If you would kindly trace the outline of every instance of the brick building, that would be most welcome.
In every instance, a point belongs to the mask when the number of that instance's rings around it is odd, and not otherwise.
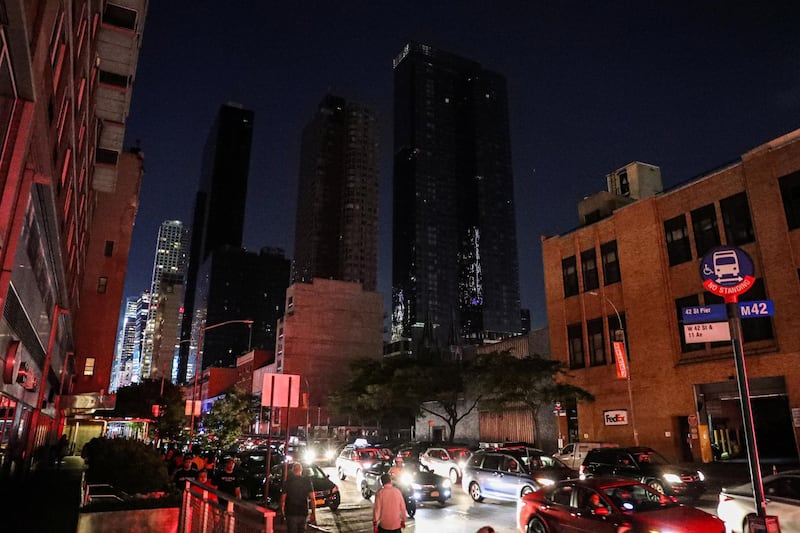
[[[797,420],[800,413],[800,337],[796,333],[800,324],[800,160],[800,129],[749,151],[736,160],[704,176],[661,193],[654,189],[638,197],[623,186],[629,181],[628,166],[609,176],[609,188],[629,201],[601,202],[613,208],[582,218],[582,227],[562,235],[542,238],[546,298],[552,357],[570,365],[570,381],[596,395],[595,403],[566,404],[565,430],[572,440],[595,440],[632,444],[636,430],[641,444],[651,446],[674,458],[710,461],[715,454],[742,455],[745,449],[731,342],[687,343],[683,331],[681,308],[722,302],[702,289],[698,260],[715,245],[739,246],[753,258],[757,280],[754,287],[739,300],[774,300],[775,317],[743,320],[744,348],[754,412],[757,439],[762,458],[797,456]],[[630,369],[631,403],[625,380],[617,379],[611,342],[623,333],[627,342]],[[626,424],[614,425],[604,417],[604,411],[622,411]]]

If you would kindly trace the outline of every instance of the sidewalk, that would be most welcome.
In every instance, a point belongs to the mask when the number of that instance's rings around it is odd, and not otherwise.
[[[48,466],[29,473],[22,479],[10,479],[0,478],[0,516],[4,517],[0,531],[11,533],[23,532],[76,533],[81,495],[81,479],[86,467],[81,456],[68,456],[61,466]],[[286,524],[277,518],[274,525],[274,533],[286,533]],[[310,525],[307,530],[311,532],[325,531]]]

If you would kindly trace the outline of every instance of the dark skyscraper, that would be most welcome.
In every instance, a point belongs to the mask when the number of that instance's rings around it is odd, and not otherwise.
[[[377,272],[378,182],[377,147],[377,128],[374,114],[362,106],[333,95],[327,95],[320,104],[317,112],[303,131],[297,209],[294,255],[293,281],[311,282],[314,277],[339,280],[360,282],[366,291],[375,291]]]
[[[241,247],[242,241],[254,113],[237,104],[229,103],[221,106],[205,147],[200,185],[195,201],[189,261],[187,269],[183,319],[181,330],[180,361],[178,375],[178,382],[185,381],[190,347],[188,342],[192,337],[192,322],[195,317],[195,304],[198,270],[212,252],[225,246]]]
[[[393,341],[411,337],[416,343],[426,329],[440,346],[480,341],[521,332],[519,282],[506,82],[503,76],[481,68],[481,64],[415,42],[406,46],[394,62],[394,88],[393,279]]]

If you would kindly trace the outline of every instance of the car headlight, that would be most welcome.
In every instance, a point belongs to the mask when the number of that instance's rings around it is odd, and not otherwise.
[[[415,483],[411,483],[410,485],[413,490],[418,491],[422,490],[422,485]]]
[[[451,486],[451,483],[449,479],[445,479],[442,483],[442,487],[444,488],[448,488],[448,490]]]
[[[368,461],[367,461],[362,464],[363,468],[366,469],[370,468],[372,466],[372,462]]]
[[[554,484],[555,483],[552,479],[546,478],[536,478],[537,483],[538,483],[542,486],[549,486]]]
[[[673,484],[677,483],[681,483],[681,480],[679,476],[675,474],[669,473],[663,475],[664,480],[668,482]]]
[[[327,450],[325,453],[325,458],[328,460],[332,459],[334,456],[335,452],[332,450]]]
[[[697,472],[700,481],[705,481],[705,476],[702,472],[698,470]]]
[[[309,450],[304,453],[304,458],[305,462],[313,462],[316,458],[316,454],[313,450]]]
[[[412,484],[413,479],[411,475],[408,473],[403,473],[400,479],[403,484]]]

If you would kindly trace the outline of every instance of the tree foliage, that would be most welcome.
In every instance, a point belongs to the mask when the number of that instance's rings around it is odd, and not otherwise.
[[[152,379],[146,379],[141,382],[120,388],[116,394],[116,403],[113,416],[154,419],[151,430],[156,431],[161,439],[177,439],[180,435],[182,429],[185,422],[183,393],[181,389],[168,380]],[[159,416],[153,416],[153,404],[161,407]]]
[[[215,401],[209,413],[203,415],[202,422],[207,432],[215,436],[219,444],[223,449],[232,446],[255,421],[255,413],[251,408],[253,397],[235,386],[227,390],[223,397]]]
[[[94,438],[87,443],[84,452],[89,467],[86,474],[88,482],[107,483],[129,494],[139,494],[166,491],[171,489],[171,479],[168,474],[166,465],[155,449],[138,440]]]

